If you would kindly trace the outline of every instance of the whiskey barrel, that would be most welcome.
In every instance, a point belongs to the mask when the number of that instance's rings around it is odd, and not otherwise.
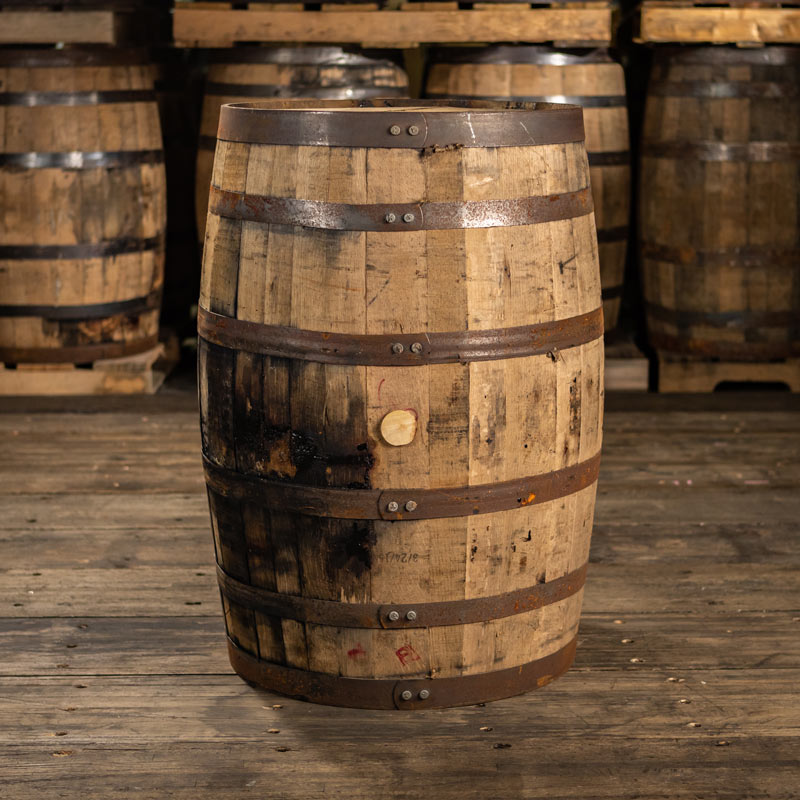
[[[387,51],[350,51],[338,46],[320,47],[243,47],[215,53],[209,68],[202,111],[197,166],[196,199],[197,228],[201,244],[204,237],[209,190],[220,109],[226,103],[274,98],[297,98],[357,99],[373,97],[406,96],[408,89],[408,77],[393,59],[397,57]]]
[[[581,112],[575,105],[385,101],[296,101],[227,105],[222,110],[211,192],[198,321],[202,443],[231,663],[240,675],[267,688],[311,701],[355,707],[407,709],[468,704],[511,695],[542,685],[566,670],[573,658],[590,537],[601,439],[603,326],[595,230]]]
[[[724,47],[689,47],[656,50],[646,106],[642,146],[640,199],[641,257],[649,339],[655,349],[669,357],[738,361],[782,359],[800,352],[800,108],[800,50],[773,46],[751,51]]]
[[[157,342],[160,299],[164,268],[165,188],[162,144],[151,69],[143,55],[131,51],[78,49],[8,50],[0,52],[0,111],[6,120],[0,150],[0,359],[4,362],[90,362],[97,359],[125,356],[152,348]]]
[[[426,85],[426,96],[574,103],[583,107],[591,181],[597,225],[604,314],[606,331],[617,327],[623,287],[630,214],[630,157],[625,82],[622,66],[609,56],[607,49],[583,50],[564,50],[543,46],[498,45],[484,48],[466,47],[436,49],[432,52]]]

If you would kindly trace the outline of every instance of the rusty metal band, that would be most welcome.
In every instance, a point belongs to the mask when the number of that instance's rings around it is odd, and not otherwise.
[[[732,329],[763,328],[789,328],[800,333],[800,310],[778,311],[761,311],[741,310],[724,312],[712,311],[680,310],[672,309],[646,301],[645,307],[648,317],[668,323],[680,328],[695,326],[705,326]]]
[[[30,107],[53,106],[79,106],[122,103],[155,102],[156,98],[155,92],[151,90],[115,90],[111,91],[85,91],[63,92],[38,91],[10,92],[0,93],[0,106],[21,106]]]
[[[601,298],[605,301],[620,298],[623,294],[623,285],[617,285],[615,286],[601,288]]]
[[[659,352],[669,352],[687,356],[737,361],[765,361],[789,358],[800,354],[800,341],[789,341],[787,331],[787,339],[779,341],[730,342],[688,337],[672,336],[651,330],[648,335],[649,343]]]
[[[295,621],[337,627],[363,629],[391,629],[426,628],[479,623],[532,611],[564,600],[578,593],[584,586],[588,564],[555,580],[499,595],[453,601],[396,604],[388,603],[348,603],[304,597],[275,592],[241,582],[217,565],[217,576],[222,595],[231,602],[250,610]],[[398,616],[396,621],[390,620],[389,614]],[[412,620],[407,615],[412,611]]]
[[[548,473],[497,483],[437,489],[350,489],[311,486],[272,480],[256,475],[245,474],[214,464],[207,458],[203,458],[207,485],[214,492],[234,500],[250,502],[287,512],[309,516],[341,519],[402,520],[417,520],[467,516],[511,510],[552,501],[578,492],[594,484],[598,477],[600,457],[599,453],[586,461]]]
[[[213,344],[233,350],[322,363],[373,366],[423,366],[431,364],[463,363],[535,356],[579,346],[601,338],[603,334],[602,307],[578,316],[526,326],[472,331],[398,334],[345,334],[315,331],[239,320],[209,311],[201,306],[198,310],[198,333],[201,338]]]
[[[0,50],[0,66],[13,68],[17,67],[28,68],[47,68],[65,66],[136,66],[148,63],[147,51],[140,49],[71,46],[67,48],[14,49],[10,48]]]
[[[12,347],[0,347],[0,361],[8,364],[31,363],[72,363],[81,364],[103,359],[118,358],[139,354],[155,347],[158,343],[157,333],[147,337],[127,342],[108,342],[71,346],[46,348]]]
[[[622,151],[613,151],[601,152],[591,151],[587,152],[587,156],[590,167],[615,166],[630,166],[631,157],[629,149]]]
[[[641,246],[642,257],[651,260],[692,267],[729,266],[745,268],[771,266],[795,267],[800,261],[800,249],[748,245],[744,247],[705,249],[698,249],[687,246],[683,247],[643,242]]]
[[[239,647],[229,638],[227,643],[232,668],[244,679],[271,691],[306,701],[335,706],[383,710],[412,710],[464,706],[511,697],[543,686],[565,673],[573,662],[577,644],[576,636],[566,645],[552,654],[523,665],[487,673],[446,678],[424,678],[376,679],[350,678],[296,669],[258,659]]]
[[[53,306],[54,305],[0,305],[0,318],[7,317],[39,317],[51,320],[82,320],[106,318],[120,314],[135,315],[160,308],[162,292],[159,288],[145,296],[128,300],[94,304]]]
[[[403,148],[420,149],[433,146],[488,147],[534,146],[584,141],[583,111],[576,106],[471,100],[417,100],[382,98],[358,100],[278,100],[223,105],[220,115],[218,138],[243,143],[304,146]],[[342,110],[369,107],[385,109],[385,113],[356,115]],[[425,114],[424,108],[442,106],[456,110]]]
[[[795,98],[800,96],[800,86],[791,82],[721,81],[657,81],[650,84],[647,95],[663,97],[686,97],[716,99],[749,98]]]
[[[617,63],[609,56],[607,48],[598,48],[590,50],[557,50],[551,47],[541,46],[509,45],[498,45],[486,47],[460,47],[436,48],[431,51],[429,58],[431,64],[443,63],[450,64],[476,64],[521,65],[534,64],[556,66]]]
[[[542,102],[578,105],[584,108],[601,108],[622,107],[626,106],[626,99],[625,95],[518,95],[502,95],[470,94],[468,95],[432,92],[427,92],[426,97],[433,98],[480,99],[486,100],[499,101]]]
[[[559,194],[499,200],[379,204],[350,204],[248,194],[220,189],[211,185],[208,211],[222,217],[265,224],[295,226],[325,230],[395,232],[521,226],[570,219],[587,215],[594,209],[590,187]]]
[[[164,160],[163,150],[102,151],[82,152],[81,151],[57,152],[0,153],[0,167],[13,167],[25,169],[46,168],[79,169],[104,168],[122,168],[130,166],[148,164],[161,164]]]
[[[800,65],[800,53],[796,47],[772,46],[748,49],[715,45],[680,47],[659,47],[656,51],[656,57],[661,63],[702,65],[725,64],[734,66],[751,65]]]
[[[657,141],[643,141],[642,148],[642,156],[683,160],[690,159],[702,161],[769,162],[794,161],[800,159],[800,143],[779,141],[760,141],[745,143],[728,143],[708,141],[703,142]]]
[[[319,87],[309,84],[293,84],[289,85],[267,84],[239,84],[216,82],[208,82],[204,94],[217,96],[266,98],[305,98],[312,97],[324,99],[337,99],[383,97],[391,96],[404,97],[408,92],[408,86],[348,85]]]
[[[630,230],[628,225],[597,229],[597,238],[599,244],[608,243],[613,243],[627,241],[629,237]]]
[[[396,51],[376,49],[352,50],[336,46],[310,47],[237,47],[231,49],[217,50],[211,55],[210,61],[215,64],[280,64],[296,66],[321,67],[333,66],[352,67],[378,67],[382,66],[397,67],[399,60]]]
[[[102,258],[124,254],[137,253],[161,249],[164,245],[164,234],[149,238],[121,237],[100,242],[69,245],[0,245],[0,259],[9,260],[61,260]]]

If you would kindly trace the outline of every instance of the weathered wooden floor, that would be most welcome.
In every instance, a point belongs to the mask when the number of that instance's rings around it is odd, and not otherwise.
[[[145,399],[72,401],[2,401],[0,435],[6,447],[0,466],[0,610],[0,797],[9,800],[132,798],[307,800],[335,798],[452,800],[498,798],[798,798],[800,785],[800,402],[779,395],[756,401],[732,395],[712,398],[610,398],[592,558],[576,666],[564,678],[536,693],[479,707],[413,713],[356,711],[304,704],[252,689],[231,673],[227,664],[200,461],[197,420],[192,396],[168,395]]]

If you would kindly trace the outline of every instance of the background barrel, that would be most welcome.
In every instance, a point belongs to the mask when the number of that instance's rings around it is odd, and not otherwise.
[[[426,96],[522,100],[580,104],[584,109],[586,139],[597,226],[606,331],[615,328],[618,322],[624,276],[630,212],[630,156],[624,73],[621,65],[611,59],[606,49],[565,51],[543,46],[493,46],[485,48],[465,47],[437,49],[432,52],[426,85]]]
[[[86,362],[141,352],[156,345],[164,264],[165,186],[162,144],[151,70],[142,54],[126,51],[77,49],[9,50],[0,52],[0,112],[4,119],[0,156],[0,358],[4,362]]]
[[[642,269],[650,343],[662,354],[725,360],[763,360],[784,358],[800,351],[800,49],[769,47],[753,50],[723,47],[688,47],[656,50],[646,107],[642,147],[640,208]]]
[[[223,104],[257,99],[307,97],[354,99],[387,96],[406,96],[408,89],[408,79],[404,71],[395,61],[396,55],[387,51],[368,51],[352,52],[340,47],[326,47],[238,48],[216,53],[209,67],[201,118],[197,167],[196,200],[197,227],[202,244],[205,228],[208,197],[220,109]]]
[[[603,366],[601,297],[595,231],[580,108],[544,104],[508,111],[505,104],[396,101],[361,109],[354,102],[277,102],[223,108],[211,191],[198,323],[202,440],[218,565],[232,664],[244,678],[309,701],[385,709],[459,705],[511,695],[544,684],[568,667],[574,651],[592,523],[601,434]]]

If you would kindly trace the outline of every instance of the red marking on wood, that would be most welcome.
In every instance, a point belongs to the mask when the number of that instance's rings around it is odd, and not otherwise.
[[[420,661],[421,657],[416,652],[410,644],[405,644],[395,652],[402,665],[405,665],[411,662]]]
[[[419,420],[418,413],[414,408],[407,408],[403,410],[412,413],[417,421]]]
[[[358,643],[354,649],[348,650],[347,655],[351,658],[356,658],[363,655],[366,655],[366,651],[362,647],[361,643]]]
[[[377,392],[378,398],[378,402],[380,402],[381,398],[381,390],[382,386],[386,379],[384,377],[379,383]]]

